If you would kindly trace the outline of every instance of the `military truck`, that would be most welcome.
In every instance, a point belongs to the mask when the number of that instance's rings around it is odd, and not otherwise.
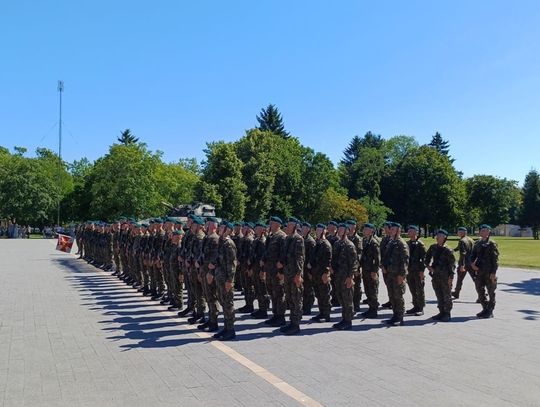
[[[161,202],[168,210],[167,216],[177,218],[182,221],[186,223],[188,215],[194,215],[199,216],[204,218],[211,217],[215,217],[215,205],[207,203],[197,202],[190,204],[182,204],[175,206],[171,204],[166,202]]]

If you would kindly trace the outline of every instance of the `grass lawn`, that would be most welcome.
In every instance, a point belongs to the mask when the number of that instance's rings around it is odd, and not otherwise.
[[[508,266],[526,268],[535,268],[540,270],[540,240],[534,240],[530,238],[498,237],[496,236],[492,238],[498,245],[500,255],[499,262],[500,266]],[[453,236],[449,238],[448,243],[451,248],[455,248],[457,245],[458,238]],[[427,245],[434,243],[434,239],[430,238],[422,239]],[[472,238],[476,240],[478,238],[474,237]]]

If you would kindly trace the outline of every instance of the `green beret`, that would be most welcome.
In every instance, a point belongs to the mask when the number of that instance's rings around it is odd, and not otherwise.
[[[364,226],[364,228],[376,229],[375,225],[371,223],[365,223]]]
[[[251,222],[246,222],[245,225],[246,226],[251,229],[254,229],[255,228],[255,224]]]
[[[411,230],[419,231],[419,227],[416,225],[409,225],[408,228],[409,230],[413,229]]]
[[[389,221],[385,221],[387,222],[384,222],[383,226],[390,227],[392,226],[393,222]]]
[[[205,221],[200,217],[196,216],[193,218],[193,222],[198,225],[204,225]]]
[[[265,224],[261,222],[258,222],[254,225],[257,227],[267,228],[266,227],[266,225]]]
[[[180,221],[182,220],[177,219],[173,222],[177,225],[182,225],[183,227],[184,223],[185,222]]]
[[[357,222],[354,220],[347,220],[345,223],[348,225],[357,225]]]
[[[340,225],[335,221],[331,221],[327,224],[329,225],[333,225],[337,227]]]
[[[460,228],[459,226],[457,230],[460,231],[465,231],[466,233],[467,229],[467,228],[462,226]]]
[[[319,228],[326,229],[326,225],[322,223],[318,223],[316,226],[316,228]]]
[[[140,227],[147,227],[150,225],[146,222],[142,222],[140,225],[142,226]]]
[[[490,225],[486,224],[482,224],[482,226],[481,224],[479,228],[480,230],[485,229],[487,229],[491,231],[492,229],[492,227]]]
[[[289,217],[287,222],[290,223],[295,223],[297,224],[301,223],[296,217]]]
[[[437,234],[441,234],[446,236],[447,238],[448,234],[448,230],[447,232],[445,229],[439,229],[437,232]]]
[[[391,227],[401,228],[403,226],[400,223],[396,222],[391,222]]]
[[[222,226],[223,225],[232,230],[235,226],[236,224],[232,222],[230,222],[224,221],[226,222],[222,222]]]
[[[274,222],[276,222],[280,224],[284,224],[283,223],[282,219],[277,216],[271,216],[270,220]]]
[[[183,235],[184,233],[185,232],[181,229],[177,230],[176,229],[173,233],[173,235]]]
[[[347,228],[348,225],[345,223],[341,223],[337,226],[341,228],[341,227],[346,228]]]
[[[215,217],[207,217],[206,220],[208,222],[219,223],[218,219]]]
[[[302,222],[302,226],[309,227],[307,228],[312,228],[312,225],[310,223],[306,222]]]

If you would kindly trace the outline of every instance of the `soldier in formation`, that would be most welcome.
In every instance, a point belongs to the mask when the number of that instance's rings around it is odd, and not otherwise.
[[[133,219],[123,218],[111,224],[93,221],[80,225],[76,231],[78,254],[92,265],[108,270],[144,295],[158,301],[201,330],[214,333],[214,337],[223,341],[236,338],[234,322],[236,313],[248,314],[287,335],[300,333],[302,317],[311,314],[316,299],[317,313],[310,321],[317,323],[331,321],[332,307],[341,307],[341,319],[332,326],[338,330],[351,330],[354,317],[360,311],[362,293],[365,293],[367,308],[360,315],[364,318],[378,318],[379,307],[392,309],[393,316],[385,322],[391,326],[404,325],[404,315],[422,316],[425,308],[424,271],[428,269],[436,296],[439,313],[431,318],[443,322],[451,320],[452,296],[458,299],[465,274],[472,276],[482,308],[478,318],[489,318],[493,316],[497,280],[498,248],[490,236],[491,228],[487,225],[480,226],[480,239],[475,243],[467,235],[465,227],[457,229],[460,239],[456,250],[447,246],[448,231],[441,229],[436,234],[436,242],[427,249],[420,238],[420,228],[412,224],[407,229],[408,241],[402,240],[400,223],[388,222],[384,223],[384,236],[379,238],[374,224],[366,223],[359,227],[355,221],[320,223],[314,226],[291,216],[286,222],[274,215],[268,223],[231,223],[211,217],[206,218],[190,215],[185,224],[175,218],[155,218],[140,222]],[[379,279],[381,275],[388,291],[388,303],[379,305]],[[235,289],[243,294],[245,304],[236,310],[233,302]],[[413,307],[405,311],[405,286],[411,291]],[[458,279],[455,290],[451,292],[456,263],[453,251],[460,252],[457,263]],[[224,323],[222,330],[218,324],[219,310],[223,311]],[[284,318],[289,309],[289,322]]]

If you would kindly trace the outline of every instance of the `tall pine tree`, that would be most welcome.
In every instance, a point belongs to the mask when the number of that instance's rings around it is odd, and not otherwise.
[[[260,114],[256,117],[259,124],[258,128],[262,131],[268,131],[280,136],[284,138],[287,138],[291,135],[285,130],[284,126],[282,116],[275,105],[270,104],[265,108],[261,109]]]
[[[132,134],[130,130],[131,129],[125,129],[125,130],[121,132],[121,136],[116,139],[122,144],[126,146],[138,143],[139,139]]]
[[[440,133],[436,132],[431,141],[428,145],[429,146],[433,148],[443,155],[448,156],[449,156],[449,150],[450,146],[449,141],[443,139]]]

